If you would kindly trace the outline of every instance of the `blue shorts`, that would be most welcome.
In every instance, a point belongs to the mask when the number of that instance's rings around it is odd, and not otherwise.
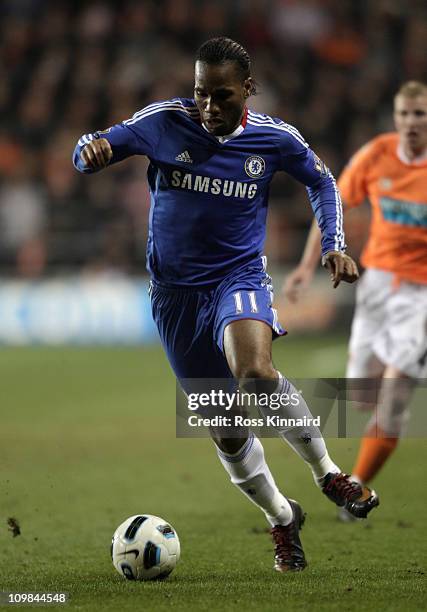
[[[273,294],[271,280],[265,270],[266,258],[263,257],[228,276],[213,289],[201,290],[171,288],[152,280],[150,284],[150,293],[153,318],[157,325],[162,343],[176,376],[180,380],[188,378],[232,378],[223,350],[224,329],[230,323],[237,320],[252,319],[263,321],[272,328],[273,338],[286,333],[278,322],[277,312],[272,306]]]

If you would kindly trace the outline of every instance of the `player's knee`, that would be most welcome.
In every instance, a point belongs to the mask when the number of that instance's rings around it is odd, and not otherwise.
[[[261,379],[268,380],[277,378],[277,373],[270,359],[261,357],[253,356],[252,358],[247,360],[237,361],[232,369],[234,376],[238,379]]]
[[[381,379],[371,378],[360,378],[356,379],[351,379],[347,381],[347,399],[354,404],[354,408],[360,411],[371,411],[376,408],[378,396],[378,392],[381,383]]]
[[[376,406],[379,386],[385,367],[370,349],[361,347],[350,352],[347,365],[346,376],[348,380],[347,385],[348,400],[355,403],[355,408],[361,411],[372,411]]]
[[[383,379],[376,411],[371,420],[371,427],[373,423],[379,431],[383,432],[386,437],[395,438],[400,437],[409,419],[410,412],[409,405],[411,397],[416,381],[407,377]]]
[[[382,376],[386,366],[380,361],[369,347],[359,347],[349,352],[346,373],[346,378],[357,378],[361,379],[378,378]]]

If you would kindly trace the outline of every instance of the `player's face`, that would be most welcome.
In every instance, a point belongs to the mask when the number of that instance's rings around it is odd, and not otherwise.
[[[405,97],[401,95],[395,98],[394,111],[394,119],[397,131],[404,149],[409,155],[420,155],[427,147],[427,96],[423,95],[412,98]]]
[[[213,65],[197,61],[195,67],[195,86],[194,93],[195,101],[200,113],[202,121],[210,133],[219,136],[229,134],[234,131],[241,121],[243,115],[245,103],[250,94],[251,86],[251,79],[242,80],[235,62],[230,61],[223,64]]]

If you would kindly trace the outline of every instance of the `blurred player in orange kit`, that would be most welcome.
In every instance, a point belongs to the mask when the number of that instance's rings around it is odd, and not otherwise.
[[[394,118],[396,132],[382,134],[370,141],[355,154],[337,182],[346,208],[357,207],[368,198],[371,205],[371,220],[369,236],[360,260],[366,270],[357,288],[355,313],[352,326],[347,371],[347,378],[382,378],[376,409],[367,426],[352,473],[355,481],[368,483],[377,473],[396,447],[404,425],[408,417],[408,405],[417,379],[427,377],[427,84],[411,81],[404,84],[394,98]],[[320,257],[320,234],[317,226],[313,223],[301,262],[285,281],[284,290],[287,297],[294,303],[310,282]],[[340,517],[344,520],[351,517],[341,510]]]

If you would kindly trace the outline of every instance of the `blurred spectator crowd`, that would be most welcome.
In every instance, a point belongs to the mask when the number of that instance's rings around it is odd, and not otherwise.
[[[427,79],[427,5],[425,0],[219,0],[123,0],[119,1],[5,0],[0,2],[0,108],[0,274],[36,278],[45,274],[119,270],[134,274],[144,273],[149,197],[145,180],[146,158],[134,158],[91,177],[79,175],[72,166],[71,155],[79,135],[117,124],[151,101],[192,94],[194,52],[204,40],[223,33],[240,41],[250,51],[260,94],[250,100],[249,106],[295,124],[336,175],[359,146],[381,131],[392,130],[392,96],[401,83],[409,79]],[[275,264],[292,264],[300,254],[312,213],[304,189],[284,175],[276,177],[272,188],[267,252]]]

